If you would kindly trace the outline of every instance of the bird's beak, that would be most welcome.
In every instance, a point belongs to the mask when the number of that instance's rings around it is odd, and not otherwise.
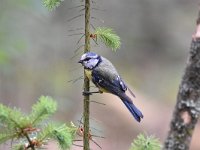
[[[84,61],[80,60],[77,62],[82,64],[83,62]]]

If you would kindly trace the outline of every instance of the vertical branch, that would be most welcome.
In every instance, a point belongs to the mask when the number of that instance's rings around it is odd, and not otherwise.
[[[90,149],[89,146],[89,116],[90,110],[89,112],[90,106],[89,99],[89,95],[85,95],[84,98],[84,110],[83,114],[84,118],[84,134],[83,138],[84,150],[88,150]],[[84,53],[89,52],[90,50],[90,0],[85,0],[85,44]],[[89,80],[86,76],[84,71],[84,91],[88,91],[90,90],[89,88],[90,84],[89,86]]]
[[[191,44],[190,53],[185,72],[180,85],[179,90],[177,97],[177,101],[171,122],[170,127],[170,131],[169,131],[167,139],[166,138],[164,149],[167,150],[188,150],[191,142],[192,135],[200,114],[200,12],[197,21],[197,27],[195,35],[193,37]]]

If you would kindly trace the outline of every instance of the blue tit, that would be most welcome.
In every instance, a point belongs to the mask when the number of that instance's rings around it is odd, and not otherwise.
[[[127,96],[125,92],[127,91],[127,88],[129,90],[131,94],[135,97],[134,95],[126,85],[122,79],[119,75],[117,71],[110,61],[103,57],[93,52],[87,52],[80,57],[82,58],[78,61],[84,66],[86,76],[99,88],[99,93],[108,92],[106,93],[111,93],[119,97],[133,116],[139,123],[143,117],[143,115],[139,109],[134,105],[130,97]]]

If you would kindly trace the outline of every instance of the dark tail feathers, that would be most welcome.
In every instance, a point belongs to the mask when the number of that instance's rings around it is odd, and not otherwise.
[[[141,121],[141,118],[143,118],[143,115],[139,109],[133,104],[131,99],[124,93],[122,93],[124,94],[120,96],[120,98],[125,105],[131,113],[135,119],[139,122]]]

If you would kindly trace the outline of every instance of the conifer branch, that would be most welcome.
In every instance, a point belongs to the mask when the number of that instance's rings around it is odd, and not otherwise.
[[[60,3],[65,0],[43,0],[43,3],[46,8],[50,11],[51,11],[57,7],[60,6]]]
[[[161,150],[162,146],[163,145],[161,145],[159,140],[153,136],[148,136],[143,134],[139,134],[136,139],[135,139],[131,145],[131,148],[128,150]]]
[[[26,118],[24,116],[24,114],[23,114],[18,110],[16,108],[12,109],[8,107],[1,104],[0,105],[0,121],[2,125],[8,127],[6,128],[11,128],[11,129],[17,126],[18,127],[20,128],[21,127],[25,124],[27,124],[26,120],[25,122]]]
[[[58,142],[61,149],[64,150],[69,149],[72,144],[74,137],[76,133],[77,129],[71,122],[70,126],[64,125],[66,124],[60,125],[50,124],[46,126],[45,127],[42,123],[43,121],[47,119],[56,111],[57,107],[57,105],[55,101],[51,98],[47,96],[41,96],[38,101],[32,108],[32,112],[29,116],[24,114],[16,108],[12,109],[8,107],[1,104],[0,105],[0,144],[10,140],[18,142],[21,142],[11,148],[17,150],[33,149],[32,150],[43,148],[43,145],[45,145],[49,139],[53,139],[57,141]],[[38,127],[39,125],[40,129]]]
[[[46,119],[55,112],[57,108],[57,104],[56,103],[52,98],[47,96],[45,97],[46,96],[42,96],[38,99],[40,100],[34,105],[33,105],[32,109],[32,113],[31,113],[30,117],[32,121],[31,122],[32,125],[34,125],[41,121]]]
[[[96,38],[101,40],[101,42],[102,42],[108,47],[115,51],[120,48],[121,43],[120,41],[120,37],[112,30],[114,29],[103,27],[99,27],[95,29],[94,36],[96,36]]]
[[[69,149],[73,142],[74,137],[76,133],[77,128],[74,126],[69,126],[71,127],[66,126],[66,124],[61,125],[59,126],[52,123],[51,123],[46,126],[45,127],[42,132],[40,132],[37,138],[40,142],[42,142],[47,139],[50,138],[52,138],[56,140],[57,141],[58,141],[60,148],[63,150]]]
[[[0,136],[0,144],[2,144],[8,140],[13,139],[17,137],[17,134],[15,133],[8,133],[4,131],[4,133],[1,133]]]

